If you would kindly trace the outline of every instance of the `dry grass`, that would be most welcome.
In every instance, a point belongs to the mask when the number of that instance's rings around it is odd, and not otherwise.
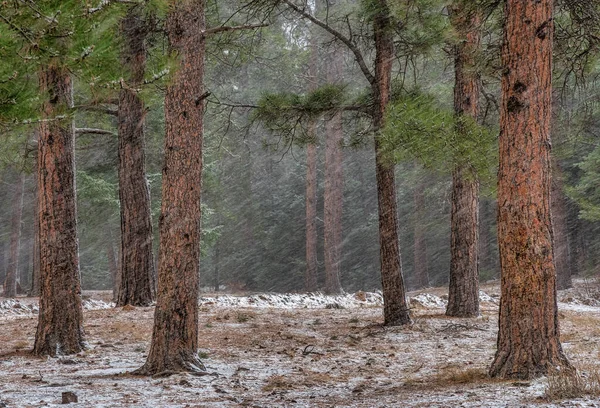
[[[600,396],[600,369],[596,368],[589,370],[568,370],[556,371],[549,374],[547,378],[548,382],[545,392],[545,398],[550,401],[579,398],[586,396],[596,397]]]
[[[432,382],[441,386],[447,386],[461,384],[471,384],[491,381],[486,369],[482,368],[469,368],[465,369],[457,368],[452,368],[444,372],[439,373],[431,378]]]
[[[275,375],[268,378],[265,385],[261,389],[266,392],[271,392],[277,390],[286,390],[294,388],[294,382],[290,381],[286,376],[279,375]]]

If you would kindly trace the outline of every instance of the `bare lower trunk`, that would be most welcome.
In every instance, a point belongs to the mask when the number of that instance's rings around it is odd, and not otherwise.
[[[112,286],[113,300],[115,303],[118,296],[119,283],[119,274],[117,256],[112,238],[111,236],[106,243],[106,253],[108,264],[109,273],[111,278]]]
[[[316,224],[317,210],[317,151],[315,143],[312,143],[307,146],[307,165],[306,188],[306,258],[307,266],[305,278],[305,288],[307,292],[317,291],[317,273],[318,269],[317,250],[317,226]],[[315,127],[313,124],[313,132]]]
[[[219,292],[220,288],[220,257],[221,259],[220,252],[220,239],[216,239],[218,240],[215,242],[214,257],[214,290],[215,292]]]
[[[38,209],[39,205],[38,176],[36,171],[34,173],[34,203],[33,220],[34,224],[33,235],[33,253],[32,257],[33,263],[32,267],[31,286],[29,296],[39,296],[40,294],[41,279],[40,274],[40,232],[39,228],[40,224],[39,220],[40,216]]]
[[[414,191],[415,216],[414,229],[414,274],[415,284],[417,288],[424,288],[429,286],[429,279],[427,255],[427,247],[425,238],[425,226],[426,222],[424,213],[425,201],[424,193],[425,187],[423,183],[419,182]]]
[[[325,292],[329,294],[338,294],[342,293],[340,278],[342,235],[342,226],[343,177],[342,164],[342,141],[343,137],[341,112],[336,112],[328,121],[326,125],[325,170],[324,215],[324,238],[325,284]]]
[[[452,208],[451,215],[452,222],[451,235],[451,263],[449,285],[449,295],[446,315],[458,317],[475,317],[479,315],[479,276],[478,271],[479,191],[479,184],[475,177],[457,173],[463,169],[456,169],[453,178]]]
[[[305,284],[305,290],[309,292],[317,291],[318,285],[317,222],[317,122],[313,119],[309,125],[309,134],[312,139],[309,143],[307,147],[306,200],[306,261]],[[311,38],[309,68],[309,91],[314,91],[317,87],[318,56],[317,41],[313,35]],[[317,1],[316,7],[320,6]]]
[[[146,53],[145,40],[147,28],[140,7],[132,6],[121,23],[125,46],[122,53],[123,64],[131,70],[130,83],[120,90],[118,118],[119,122],[119,192],[121,216],[121,244],[119,268],[120,281],[116,306],[130,305],[141,306],[149,305],[155,298],[153,239],[150,204],[150,194],[146,178],[145,161],[145,108],[136,90],[143,83]]]
[[[520,0],[507,0],[505,7],[505,31],[504,35],[502,93],[500,129],[500,163],[498,175],[498,234],[501,268],[501,294],[497,351],[489,373],[494,377],[527,379],[545,375],[550,369],[571,367],[564,354],[560,343],[550,209],[550,139],[552,72],[552,48],[553,26],[551,0],[524,2]]]
[[[165,95],[165,160],[162,176],[162,200],[159,233],[160,238],[159,257],[158,289],[151,348],[145,364],[137,373],[151,375],[163,372],[204,370],[203,366],[197,355],[198,341],[198,315],[201,201],[203,98],[203,79],[205,40],[204,35],[204,0],[184,0],[171,3],[166,23],[170,51],[178,57],[179,65],[167,87]]]
[[[50,120],[41,124],[38,145],[38,196],[41,290],[38,323],[33,353],[37,355],[51,355],[79,353],[84,347],[83,314],[81,300],[81,288],[78,261],[78,247],[76,221],[74,143],[74,130],[71,117],[59,120]],[[45,67],[40,73],[40,90],[49,98],[44,104],[43,113],[45,118],[53,118],[72,107],[72,81],[67,68],[51,65]]]
[[[553,167],[551,194],[551,206],[554,244],[554,257],[557,279],[557,289],[567,289],[573,286],[572,280],[571,265],[568,236],[567,211],[566,199],[563,186],[561,170],[557,162]]]
[[[332,294],[342,293],[342,287],[340,279],[341,269],[343,186],[343,152],[342,148],[343,138],[342,113],[338,111],[332,114],[326,121],[325,166],[324,211],[324,244],[325,282],[325,292]],[[343,62],[339,50],[333,49],[327,57],[327,81],[331,84],[341,81],[343,77]]]
[[[3,297],[14,298],[17,294],[17,285],[19,266],[20,243],[21,237],[21,222],[23,206],[23,198],[25,178],[25,174],[21,171],[18,176],[13,199],[11,224],[10,249],[8,263],[4,285]]]
[[[410,315],[406,300],[401,263],[398,232],[398,223],[394,166],[384,155],[381,145],[379,131],[383,127],[385,112],[390,99],[392,65],[394,58],[393,30],[390,18],[388,5],[385,0],[377,0],[378,13],[374,16],[374,37],[376,50],[375,65],[375,79],[372,85],[376,103],[373,122],[375,133],[376,173],[378,196],[379,228],[380,254],[382,289],[384,300],[384,324],[390,326],[402,325],[410,323]]]
[[[448,305],[446,311],[447,316],[466,317],[474,317],[479,315],[479,265],[478,261],[479,239],[479,184],[476,173],[467,166],[460,164],[455,167],[452,178],[451,243],[451,260]],[[451,21],[459,37],[459,42],[455,47],[455,68],[454,109],[458,124],[456,129],[460,136],[468,132],[464,125],[463,118],[477,123],[480,86],[479,76],[476,70],[476,53],[480,46],[480,28],[481,20],[479,10],[473,9],[473,5],[462,0],[455,0],[451,10]]]

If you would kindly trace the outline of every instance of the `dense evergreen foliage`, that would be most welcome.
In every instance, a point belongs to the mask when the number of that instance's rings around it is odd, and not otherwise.
[[[344,170],[342,286],[348,291],[380,288],[374,155],[371,144],[367,107],[374,102],[353,54],[343,50],[344,76],[335,86],[326,82],[321,60],[318,90],[306,90],[310,36],[317,31],[310,21],[297,18],[279,1],[262,1],[244,9],[238,2],[212,2],[207,4],[207,20],[212,26],[254,24],[268,17],[269,27],[221,33],[208,39],[205,82],[208,92],[205,123],[205,157],[201,278],[202,286],[259,291],[301,291],[305,269],[304,204],[307,142],[318,144],[319,198],[323,195],[324,120],[332,110],[342,110],[344,127]],[[0,132],[2,136],[0,203],[8,209],[17,172],[27,172],[20,265],[21,286],[29,285],[33,259],[33,183],[31,175],[35,127],[40,118],[36,74],[40,64],[57,57],[75,74],[75,110],[63,114],[73,116],[76,128],[106,129],[107,134],[81,133],[77,138],[78,227],[80,232],[80,265],[85,289],[111,289],[111,263],[119,246],[119,219],[116,120],[109,112],[124,76],[118,60],[118,40],[113,39],[126,5],[115,2],[39,2],[29,8],[26,2],[7,2],[0,11]],[[469,137],[458,140],[451,108],[453,73],[448,47],[457,40],[449,26],[445,2],[436,0],[400,1],[392,7],[396,32],[395,92],[384,133],[390,160],[396,163],[397,189],[403,266],[409,287],[413,287],[415,224],[424,227],[430,285],[446,284],[449,270],[451,168],[456,162],[469,163],[482,179],[480,278],[498,278],[495,230],[495,188],[499,78],[500,12],[486,3],[485,37],[480,60],[483,76],[482,125],[465,121]],[[569,243],[576,271],[583,276],[595,273],[600,250],[597,234],[600,217],[598,122],[599,74],[596,9],[566,0],[557,5],[555,63],[554,157],[561,167],[568,197]],[[165,41],[161,33],[166,7],[161,0],[147,3],[155,28],[151,36],[146,82],[140,92],[147,106],[147,165],[154,220],[159,220],[164,124],[162,104],[164,87],[174,64],[165,53]],[[333,27],[347,35],[354,35],[361,52],[369,56],[369,24],[376,2],[346,2],[328,18]],[[4,274],[9,244],[10,211],[0,213],[0,278]],[[322,34],[317,46],[322,54],[343,45]],[[415,190],[422,188],[424,208],[415,208]],[[307,133],[308,120],[317,120],[316,137]],[[322,238],[323,201],[319,201],[318,230]],[[322,259],[320,254],[320,287],[324,283]]]

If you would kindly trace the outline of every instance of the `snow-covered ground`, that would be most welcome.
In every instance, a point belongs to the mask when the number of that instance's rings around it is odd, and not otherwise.
[[[497,284],[483,285],[480,295],[483,316],[473,319],[455,319],[444,316],[446,297],[441,287],[409,294],[414,323],[410,327],[386,328],[382,326],[381,294],[361,292],[332,297],[319,294],[204,295],[200,300],[200,354],[210,374],[200,377],[183,374],[162,378],[135,377],[127,374],[143,364],[150,340],[153,308],[114,308],[106,295],[88,294],[84,303],[88,350],[78,355],[59,358],[35,359],[25,352],[33,346],[37,309],[36,299],[0,300],[0,407],[35,407],[60,405],[62,392],[73,391],[79,398],[78,407],[468,407],[600,407],[600,402],[592,398],[549,402],[543,399],[547,380],[498,382],[487,378],[486,371],[495,351],[498,292]],[[559,293],[561,325],[564,349],[571,361],[585,369],[595,368],[599,353],[596,340],[600,332],[600,308],[593,304],[595,293],[589,286]]]

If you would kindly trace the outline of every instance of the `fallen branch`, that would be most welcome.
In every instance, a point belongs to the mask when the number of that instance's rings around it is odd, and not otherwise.
[[[314,351],[315,346],[313,345],[307,345],[302,352],[302,355],[305,356],[312,354],[321,355],[325,355],[322,353]]]

